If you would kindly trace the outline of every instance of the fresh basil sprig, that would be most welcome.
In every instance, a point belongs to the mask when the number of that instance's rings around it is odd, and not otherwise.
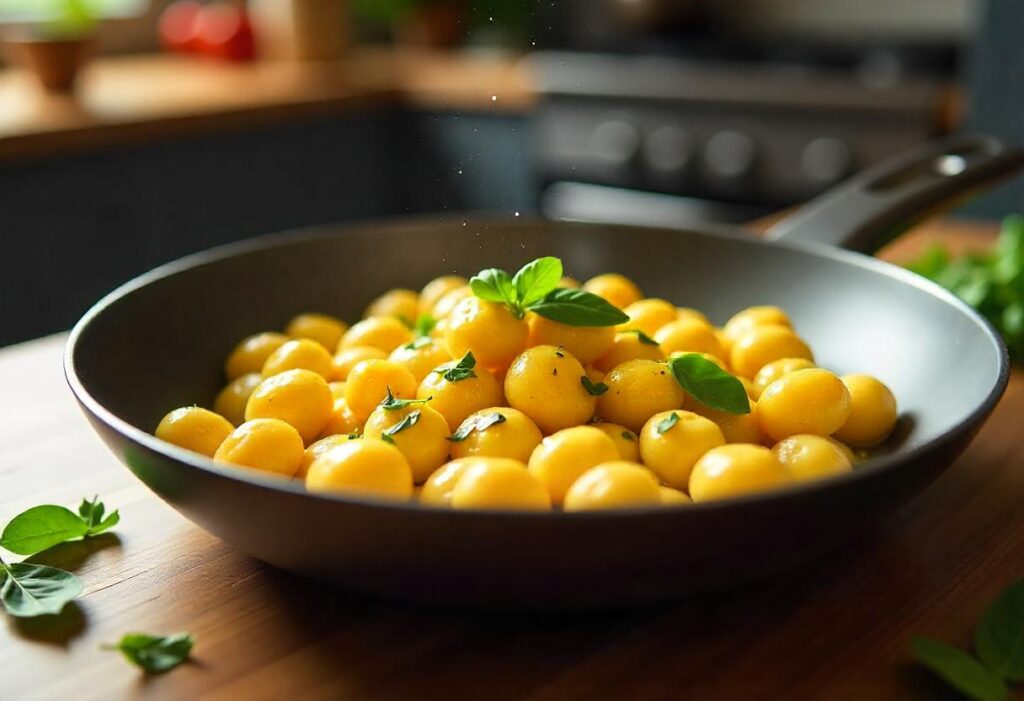
[[[53,505],[40,505],[24,511],[9,522],[0,535],[0,547],[14,553],[27,556],[40,552],[63,542],[101,533],[115,526],[119,521],[119,514],[116,510],[105,517],[105,507],[96,497],[91,501],[83,499],[77,514],[63,506]]]
[[[473,431],[483,431],[492,426],[506,422],[506,418],[502,413],[495,412],[490,414],[476,416],[465,420],[453,434],[447,439],[452,442],[460,442],[466,440]]]
[[[8,613],[16,617],[33,617],[43,615],[60,613],[66,604],[78,596],[83,588],[82,582],[76,575],[58,568],[30,563],[7,563],[0,559],[0,600]]]
[[[445,380],[452,383],[471,378],[477,377],[474,369],[477,364],[472,352],[467,352],[463,358],[455,365],[449,368],[438,369],[433,372],[441,374]]]
[[[734,414],[748,414],[750,410],[749,399],[742,384],[738,379],[698,353],[688,353],[669,359],[669,367],[679,385],[694,399],[708,407]]]
[[[603,382],[593,383],[589,376],[583,375],[580,379],[583,386],[590,395],[595,396],[600,396],[607,392],[609,388],[609,386]]]
[[[412,405],[426,404],[431,398],[423,399],[414,399],[412,400],[395,398],[389,385],[386,389],[386,396],[379,406],[388,411],[400,410]]]
[[[195,640],[189,633],[180,633],[168,636],[159,636],[143,633],[131,633],[126,635],[115,645],[104,646],[105,649],[118,651],[130,662],[141,668],[148,673],[159,673],[168,671],[188,660]]]
[[[975,631],[974,644],[975,657],[960,649],[927,637],[915,636],[911,642],[911,649],[918,661],[954,688],[975,701],[1003,701],[1009,697],[1008,683],[1017,684],[1024,682],[1024,578],[1014,582],[997,597],[983,616]]]
[[[599,296],[582,290],[558,288],[563,272],[562,261],[555,257],[543,257],[529,263],[512,276],[502,269],[492,268],[483,270],[470,280],[470,288],[474,295],[486,301],[503,304],[519,319],[529,311],[557,322],[574,326],[598,327],[615,325],[628,321],[628,317],[620,310]]]

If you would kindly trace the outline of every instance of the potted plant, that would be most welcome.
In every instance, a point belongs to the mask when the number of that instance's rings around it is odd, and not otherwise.
[[[90,57],[96,41],[97,20],[85,0],[62,0],[57,3],[56,13],[44,20],[23,25],[7,38],[7,42],[19,58],[36,76],[45,89],[52,92],[68,93],[73,91],[77,76]]]

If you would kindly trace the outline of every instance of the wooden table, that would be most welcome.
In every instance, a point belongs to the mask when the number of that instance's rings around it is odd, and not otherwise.
[[[824,560],[775,580],[667,606],[636,611],[553,617],[439,611],[362,598],[271,569],[201,531],[156,498],[115,461],[85,423],[64,384],[60,366],[63,334],[0,351],[0,523],[36,503],[76,504],[80,497],[96,493],[123,514],[117,534],[59,547],[39,559],[76,571],[86,583],[84,596],[55,620],[0,621],[0,699],[109,699],[140,696],[173,699],[505,698],[560,699],[594,698],[793,699],[943,699],[956,697],[909,661],[908,638],[917,632],[966,646],[975,623],[991,598],[1024,571],[1024,456],[1020,435],[1024,410],[1024,372],[1016,370],[1000,406],[966,454],[911,507],[878,531]],[[134,630],[153,632],[191,631],[196,637],[195,662],[160,677],[148,678],[99,645]],[[924,235],[964,239],[962,226],[948,226]],[[902,253],[922,244],[920,235],[901,244]]]

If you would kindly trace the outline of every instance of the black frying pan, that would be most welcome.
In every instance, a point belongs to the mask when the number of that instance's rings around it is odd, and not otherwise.
[[[65,360],[68,382],[95,428],[137,477],[190,519],[246,552],[288,570],[333,579],[353,588],[421,600],[503,606],[590,606],[658,600],[771,572],[832,547],[908,501],[946,468],[968,444],[1005,389],[1009,372],[1006,350],[989,325],[967,306],[935,285],[891,265],[815,242],[863,248],[938,204],[1014,171],[1022,162],[1021,152],[975,136],[929,146],[872,169],[825,195],[772,229],[769,243],[721,226],[682,231],[560,222],[425,220],[271,236],[194,255],[150,272],[111,293],[88,312],[71,333]],[[683,507],[610,512],[536,514],[451,511],[306,494],[301,485],[222,465],[157,440],[150,433],[164,413],[177,406],[209,402],[223,382],[221,360],[238,339],[257,330],[278,329],[295,313],[318,309],[353,321],[370,298],[392,287],[417,287],[435,276],[454,272],[468,275],[492,265],[512,269],[541,255],[558,255],[578,279],[614,269],[639,281],[647,294],[705,310],[717,323],[749,304],[777,304],[787,309],[822,365],[840,372],[861,371],[880,376],[895,391],[904,417],[887,450],[849,474],[777,492]]]

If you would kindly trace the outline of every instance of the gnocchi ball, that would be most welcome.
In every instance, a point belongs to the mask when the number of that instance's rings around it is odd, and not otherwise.
[[[528,346],[547,345],[564,348],[584,365],[589,364],[605,354],[611,349],[616,333],[614,327],[583,327],[571,326],[554,321],[536,314],[529,314],[529,329]]]
[[[673,304],[662,299],[652,298],[637,300],[622,310],[629,316],[629,321],[623,323],[620,328],[624,330],[631,329],[638,329],[650,336],[654,336],[658,330],[667,324],[676,320],[678,316],[678,310]]]
[[[329,315],[313,313],[305,313],[295,317],[286,325],[285,333],[293,339],[309,339],[319,343],[330,352],[334,351],[347,328],[346,324],[341,320]]]
[[[435,339],[429,338],[419,338],[414,341],[397,347],[391,354],[388,359],[409,369],[418,382],[422,381],[431,371],[440,365],[452,359],[443,343]]]
[[[754,306],[742,310],[730,318],[723,328],[723,334],[728,344],[732,344],[754,327],[762,325],[779,325],[792,328],[792,324],[787,314],[780,308],[776,306]]]
[[[890,389],[880,381],[872,376],[861,374],[851,374],[841,377],[851,396],[850,415],[840,429],[836,431],[835,437],[841,441],[855,447],[862,448],[872,447],[883,441],[891,432],[895,426],[898,416],[896,400]]]
[[[339,399],[344,397],[345,385],[346,383],[343,381],[334,381],[327,383],[335,400]]]
[[[464,472],[467,466],[474,464],[479,458],[463,458],[450,461],[431,474],[423,486],[420,496],[421,504],[438,507],[451,507],[452,492],[457,482]]]
[[[280,419],[296,428],[306,443],[311,442],[318,436],[331,415],[334,401],[326,381],[321,375],[304,368],[285,371],[264,379],[253,391],[246,405],[245,416],[247,421],[266,418]]]
[[[288,341],[270,354],[263,366],[261,373],[264,378],[268,378],[279,373],[295,369],[305,369],[318,374],[325,379],[334,377],[334,364],[332,356],[320,343],[307,339],[297,339]]]
[[[222,442],[214,455],[214,461],[247,467],[289,478],[295,476],[302,462],[304,450],[303,438],[294,427],[282,420],[271,418],[262,418],[247,421],[236,428]]]
[[[587,280],[583,285],[582,289],[586,291],[599,296],[618,308],[622,309],[639,300],[643,297],[641,290],[636,284],[621,274],[613,273],[606,273]]]
[[[777,443],[772,449],[774,455],[796,481],[807,481],[851,471],[852,464],[848,456],[834,441],[820,436],[805,434],[791,436]]]
[[[779,325],[755,325],[733,342],[730,353],[730,367],[735,374],[752,379],[760,369],[769,363],[784,358],[802,358],[813,362],[813,355],[808,345],[788,327]]]
[[[692,501],[688,495],[682,491],[670,487],[662,486],[660,488],[661,504],[667,506],[673,506],[690,504]]]
[[[378,348],[371,346],[354,346],[337,351],[333,359],[334,369],[332,377],[338,381],[345,381],[353,368],[359,363],[365,360],[379,360],[388,358],[388,354]]]
[[[461,441],[452,437],[451,456],[456,459],[472,457],[503,457],[515,459],[525,463],[542,439],[541,431],[527,415],[515,409],[507,407],[492,407],[473,413],[460,425],[460,429],[474,426]],[[502,417],[501,421],[490,420],[496,415]]]
[[[474,458],[472,463],[466,467],[456,482],[451,494],[451,506],[457,509],[493,509],[535,511],[545,511],[551,508],[550,498],[543,484],[527,471],[522,462],[508,458]]]
[[[431,315],[437,322],[440,327],[455,307],[463,300],[473,296],[471,288],[467,285],[465,286],[453,289],[441,296],[433,306]]]
[[[446,421],[437,411],[426,405],[411,405],[393,410],[380,405],[372,412],[366,422],[363,432],[366,438],[384,440],[385,435],[403,453],[411,469],[414,483],[420,483],[424,481],[437,469],[448,460],[450,444],[448,440],[449,430]]]
[[[581,283],[576,279],[572,277],[568,276],[563,276],[560,280],[558,284],[558,288],[571,289],[578,289],[581,287]]]
[[[303,453],[303,457],[296,475],[297,478],[304,479],[308,473],[308,469],[312,462],[329,449],[353,439],[345,434],[335,434],[319,439],[307,447]]]
[[[391,317],[397,319],[407,325],[413,325],[419,313],[419,294],[411,290],[405,289],[393,289],[376,298],[369,304],[364,313],[364,318],[381,317]]]
[[[255,388],[263,379],[260,373],[253,372],[240,376],[232,381],[220,391],[215,399],[213,407],[214,411],[236,426],[244,421],[245,407],[249,397]]]
[[[591,425],[595,428],[599,429],[611,438],[617,449],[621,459],[631,462],[640,462],[639,447],[639,438],[634,432],[621,425],[604,422],[598,422]]]
[[[413,491],[412,471],[401,451],[391,444],[376,439],[357,439],[344,442],[327,450],[310,464],[306,477],[307,491],[369,497],[383,500],[406,501],[411,498]]]
[[[529,472],[544,484],[553,504],[560,505],[565,498],[567,490],[586,472],[595,465],[620,460],[618,449],[612,439],[601,430],[590,426],[574,426],[557,432],[543,439],[530,456],[528,466]]]
[[[711,322],[705,314],[696,309],[687,307],[677,307],[677,320],[684,321],[693,321],[702,323],[708,326],[712,326]]]
[[[828,436],[840,429],[850,416],[851,399],[850,393],[840,378],[827,370],[812,368],[788,373],[768,386],[761,394],[756,406],[755,414],[762,429],[767,435],[776,441],[798,434],[808,434]]]
[[[627,331],[616,333],[610,350],[594,362],[594,367],[606,373],[626,362],[633,360],[644,360],[661,361],[667,357],[655,340],[646,335],[641,335],[635,332]]]
[[[814,363],[805,358],[783,358],[771,362],[763,366],[755,375],[752,382],[755,391],[758,395],[769,385],[787,373],[797,370],[806,369],[815,367]]]
[[[358,346],[369,346],[377,348],[386,354],[390,354],[397,347],[413,340],[413,335],[409,327],[397,318],[390,316],[380,316],[367,318],[353,325],[343,336],[337,350],[341,351]]]
[[[693,502],[701,502],[774,489],[790,484],[792,479],[788,471],[776,458],[772,451],[762,446],[742,444],[730,444],[711,449],[700,458],[693,468],[689,482],[689,494]]]
[[[691,472],[698,459],[708,451],[725,443],[725,438],[720,428],[711,420],[689,411],[678,410],[661,412],[652,416],[645,424],[640,434],[640,453],[642,460],[665,484],[678,489],[685,489],[689,482]]]
[[[566,512],[589,510],[631,508],[658,505],[662,504],[661,489],[654,475],[648,470],[639,464],[621,460],[614,460],[591,468],[578,478],[570,487],[565,495],[564,508]]]
[[[616,367],[606,375],[605,380],[608,390],[598,398],[598,414],[602,420],[621,425],[634,432],[640,432],[649,418],[660,412],[673,410],[681,407],[685,398],[685,393],[664,363],[647,360],[631,360]]]
[[[339,434],[346,435],[360,435],[363,431],[363,421],[356,416],[349,407],[346,399],[343,397],[334,399],[331,413],[321,432],[321,436],[329,436]]]
[[[505,305],[482,300],[474,296],[460,301],[448,316],[444,341],[451,358],[461,358],[468,352],[472,352],[478,364],[485,369],[504,369],[526,347],[529,330],[527,322],[516,317]]]
[[[504,405],[505,401],[500,384],[493,374],[485,370],[474,368],[469,374],[453,372],[460,361],[453,360],[441,365],[429,373],[419,385],[416,395],[418,399],[429,399],[430,406],[440,413],[445,419],[451,431],[457,429],[468,416],[487,407]]]
[[[658,342],[662,352],[670,354],[677,352],[692,352],[710,355],[718,359],[725,358],[725,352],[720,343],[713,327],[701,321],[690,319],[672,321],[659,329],[654,335],[654,340]]]
[[[584,368],[577,359],[565,350],[546,345],[540,345],[527,350],[515,358],[506,375],[504,385],[505,395],[509,405],[530,417],[545,434],[588,422],[594,414],[596,399],[584,386],[581,379],[585,374]]]
[[[708,407],[695,401],[686,403],[688,409],[712,421],[719,427],[727,443],[764,444],[769,440],[761,428],[756,416],[756,400],[750,400],[750,412],[745,414],[736,414]]]
[[[367,360],[359,363],[352,369],[346,381],[345,400],[350,410],[359,421],[365,421],[381,402],[385,400],[389,390],[395,399],[415,399],[418,384],[410,371],[405,367],[388,360]]]
[[[433,315],[433,310],[438,301],[447,293],[460,288],[467,288],[468,280],[462,276],[454,275],[447,275],[433,279],[423,287],[419,295],[419,315]]]
[[[283,334],[271,332],[265,332],[252,335],[242,340],[230,353],[225,364],[225,373],[229,381],[248,373],[261,372],[265,362],[272,353],[290,340]]]
[[[220,445],[235,428],[224,416],[202,408],[193,406],[176,409],[165,415],[156,428],[155,437],[177,446],[210,457],[214,455]]]

